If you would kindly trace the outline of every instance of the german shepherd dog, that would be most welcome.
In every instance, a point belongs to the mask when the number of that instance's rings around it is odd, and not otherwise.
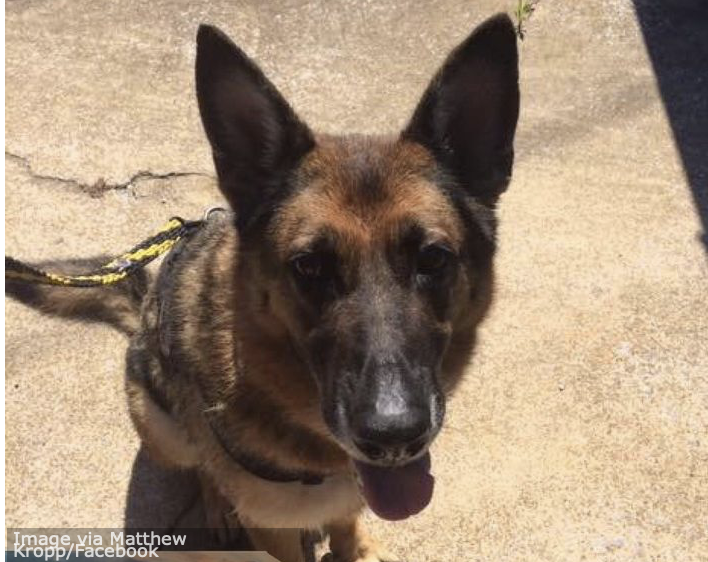
[[[402,133],[389,137],[316,135],[298,117],[257,65],[218,29],[203,25],[197,34],[196,89],[202,121],[212,150],[220,188],[231,210],[213,213],[200,230],[181,242],[164,261],[154,281],[140,275],[118,285],[97,289],[49,288],[8,283],[9,294],[48,312],[77,316],[96,315],[123,326],[131,335],[127,359],[127,394],[131,417],[148,453],[169,466],[196,469],[215,510],[227,505],[247,530],[253,546],[285,562],[303,561],[299,529],[322,530],[329,535],[332,558],[339,562],[374,562],[394,559],[366,535],[357,519],[366,504],[382,519],[401,520],[424,510],[434,492],[429,447],[442,427],[446,397],[455,389],[471,357],[477,328],[489,307],[492,293],[496,202],[510,180],[519,103],[517,46],[514,25],[505,14],[488,19],[451,53],[431,82]]]

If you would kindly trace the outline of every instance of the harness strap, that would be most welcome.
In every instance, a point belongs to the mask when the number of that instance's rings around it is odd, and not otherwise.
[[[214,409],[207,409],[204,413],[207,423],[217,442],[233,462],[252,475],[266,481],[280,483],[299,483],[310,486],[322,484],[327,475],[301,470],[294,470],[283,468],[244,449],[238,444],[226,438],[221,427],[218,411]],[[159,337],[160,351],[163,358],[170,358],[172,341],[169,328],[166,324],[163,312],[166,308],[165,303],[168,295],[172,293],[172,284],[174,277],[174,268],[179,267],[179,259],[188,246],[190,240],[185,240],[173,248],[163,263],[157,282],[157,289]],[[224,211],[221,207],[209,208],[205,214],[203,222],[204,226],[215,212]],[[167,365],[163,368],[171,369],[176,367]],[[150,382],[146,380],[147,386],[151,387]]]

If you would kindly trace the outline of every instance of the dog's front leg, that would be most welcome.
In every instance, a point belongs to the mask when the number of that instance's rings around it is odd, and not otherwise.
[[[264,551],[272,556],[280,562],[309,562],[303,550],[302,531],[299,529],[268,529],[253,527],[249,527],[247,531],[251,543],[255,550]]]
[[[322,562],[396,562],[398,559],[387,551],[368,534],[358,518],[351,519],[327,525],[326,530],[330,538],[330,546],[331,554],[328,561],[326,556]]]
[[[243,529],[234,510],[233,506],[214,484],[211,478],[200,472],[199,475],[205,526],[211,534],[217,546],[221,549],[227,549],[239,543]]]

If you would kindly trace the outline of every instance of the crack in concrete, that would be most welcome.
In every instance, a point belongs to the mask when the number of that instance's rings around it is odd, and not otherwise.
[[[212,175],[200,172],[179,172],[154,173],[148,170],[141,170],[131,176],[127,181],[118,183],[108,183],[102,177],[92,184],[85,183],[72,178],[68,178],[59,176],[40,174],[34,171],[28,158],[7,150],[5,150],[5,156],[23,166],[31,177],[43,181],[51,181],[72,186],[94,198],[101,198],[107,191],[130,189],[140,182],[148,180],[168,180],[181,177],[204,177],[214,179]]]

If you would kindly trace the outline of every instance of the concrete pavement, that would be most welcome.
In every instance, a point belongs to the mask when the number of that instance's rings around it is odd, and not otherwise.
[[[522,104],[514,182],[502,200],[497,298],[466,381],[450,406],[447,427],[432,450],[438,491],[426,512],[404,523],[369,522],[377,535],[406,560],[415,561],[698,561],[708,557],[708,266],[692,190],[707,188],[688,181],[631,1],[570,2],[542,0],[529,24],[521,48]],[[333,132],[384,132],[400,128],[444,54],[486,16],[516,4],[499,0],[394,1],[166,1],[15,0],[6,6],[6,253],[29,260],[83,256],[124,250],[175,213],[191,218],[219,199],[193,93],[194,36],[199,22],[218,24],[259,61],[304,118],[315,128]],[[124,337],[104,327],[44,317],[9,300],[6,306],[6,525],[94,527],[169,524],[191,496],[189,476],[162,473],[143,458],[127,415],[122,392]]]

